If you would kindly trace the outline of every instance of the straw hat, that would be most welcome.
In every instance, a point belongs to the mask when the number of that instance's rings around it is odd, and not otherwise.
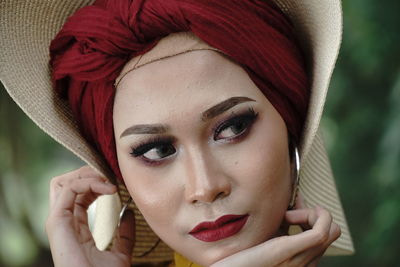
[[[0,78],[7,91],[24,112],[45,132],[88,164],[106,176],[111,177],[109,171],[101,158],[80,135],[68,104],[59,99],[52,88],[48,64],[49,58],[48,46],[67,18],[79,8],[90,4],[93,0],[57,0],[47,1],[1,0],[0,5]],[[327,251],[327,255],[339,255],[350,254],[354,252],[352,241],[335,184],[328,158],[319,129],[319,124],[332,72],[335,64],[341,41],[342,27],[342,14],[340,0],[274,0],[290,18],[294,24],[307,57],[308,64],[311,69],[312,81],[310,104],[300,149],[302,164],[300,190],[307,206],[321,205],[330,211],[335,221],[342,228],[342,235]],[[101,197],[97,202],[96,222],[93,234],[98,247],[104,250],[112,239],[117,222],[121,203],[127,202],[128,194],[123,186],[119,183],[119,195]],[[151,230],[136,207],[135,214],[137,223],[136,244],[132,257],[135,262],[164,261],[173,259],[172,251]]]

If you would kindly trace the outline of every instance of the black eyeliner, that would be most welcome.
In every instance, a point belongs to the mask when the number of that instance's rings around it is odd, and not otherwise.
[[[221,140],[231,142],[239,141],[246,136],[258,116],[258,112],[257,114],[251,106],[248,109],[237,113],[232,111],[230,115],[221,122],[217,123],[215,127],[212,128],[213,137],[215,141]],[[154,160],[148,159],[143,155],[152,149],[162,146],[171,146],[176,142],[176,138],[171,136],[153,136],[152,138],[144,140],[137,145],[131,146],[131,150],[130,154],[134,157],[140,157],[146,164],[151,165],[160,165],[163,161],[162,159],[158,160]],[[216,139],[219,134],[226,129],[233,126],[237,125],[239,123],[244,123],[244,130],[237,134],[231,137],[226,138]]]
[[[222,131],[231,126],[236,122],[242,122],[246,120],[247,120],[248,124],[245,131],[249,130],[247,128],[251,126],[258,116],[258,113],[254,111],[253,107],[249,107],[246,111],[242,112],[240,112],[237,114],[233,111],[230,116],[222,121],[222,122],[218,123],[216,127],[213,128],[214,137],[214,141],[219,139],[216,139],[217,135],[221,133]],[[234,140],[235,137],[230,138]]]
[[[175,138],[171,137],[168,137],[158,136],[149,139],[133,147],[131,147],[131,151],[130,154],[134,157],[138,157],[142,155],[152,149],[158,146],[165,145],[170,145],[175,142]]]

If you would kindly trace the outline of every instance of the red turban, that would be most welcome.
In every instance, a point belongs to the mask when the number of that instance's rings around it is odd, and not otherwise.
[[[222,51],[242,66],[253,81],[264,94],[280,114],[285,122],[289,132],[295,142],[299,140],[306,114],[309,97],[309,86],[301,51],[296,41],[293,25],[277,6],[270,1],[253,0],[111,0],[97,0],[93,5],[84,7],[75,12],[66,22],[51,44],[50,48],[52,75],[55,88],[62,97],[67,98],[84,136],[105,158],[117,177],[121,178],[117,160],[113,129],[113,105],[115,93],[114,82],[124,66],[131,58],[145,53],[155,46],[160,39],[173,32],[191,31],[209,45]]]

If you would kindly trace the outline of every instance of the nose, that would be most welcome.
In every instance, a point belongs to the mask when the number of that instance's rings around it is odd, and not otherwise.
[[[219,162],[212,158],[210,154],[195,150],[187,156],[186,163],[185,197],[187,202],[192,204],[201,203],[211,203],[219,199],[225,198],[227,196],[231,193],[231,180],[229,176],[218,163]]]

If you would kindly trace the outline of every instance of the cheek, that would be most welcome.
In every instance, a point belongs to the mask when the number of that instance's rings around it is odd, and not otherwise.
[[[123,159],[120,163],[120,168],[126,186],[133,200],[151,227],[156,231],[159,229],[169,229],[172,224],[172,219],[177,211],[181,202],[177,194],[178,187],[174,179],[170,177],[166,174],[162,175],[146,168],[139,168],[129,160],[125,163]]]
[[[258,146],[254,151],[254,156],[246,169],[249,174],[248,177],[253,181],[246,184],[253,187],[256,192],[263,193],[265,198],[275,198],[278,196],[284,196],[285,189],[290,189],[290,171],[288,157],[286,150],[281,147],[275,149],[271,149],[267,146]]]
[[[236,146],[232,146],[232,151],[225,151],[225,161],[230,161],[231,174],[240,184],[239,188],[241,187],[254,194],[263,196],[263,198],[275,199],[285,198],[288,190],[290,191],[290,166],[288,146],[286,131],[284,125],[278,129],[275,125],[275,130],[271,130],[272,128],[269,123],[264,121],[259,125],[257,125],[248,140]]]
[[[232,174],[235,178],[238,184],[238,195],[242,203],[247,203],[255,213],[259,215],[257,223],[254,227],[261,230],[267,236],[271,237],[276,231],[279,226],[290,201],[291,191],[290,164],[286,128],[284,127],[276,131],[272,131],[268,124],[260,124],[256,130],[255,128],[254,135],[249,139],[248,143],[244,143],[235,153],[229,153],[237,156],[233,159],[234,163]]]
[[[277,140],[263,145],[259,145],[255,153],[253,175],[255,182],[248,184],[259,185],[253,189],[263,196],[264,202],[270,202],[271,207],[277,205],[281,206],[279,202],[283,202],[282,204],[286,203],[291,188],[290,175],[290,166],[287,143],[282,137]]]

